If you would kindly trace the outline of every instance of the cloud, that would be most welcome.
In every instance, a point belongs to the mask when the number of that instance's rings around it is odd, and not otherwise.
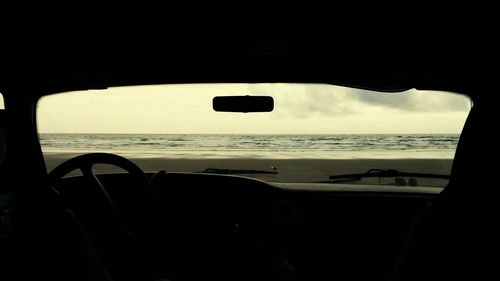
[[[104,91],[89,91],[44,97],[41,101],[38,116],[40,132],[171,133],[392,133],[459,132],[471,104],[466,97],[449,93],[410,90],[404,93],[382,93],[350,88],[320,84],[215,84],[140,86],[109,89]],[[211,104],[212,98],[221,95],[269,95],[275,98],[275,110],[271,113],[242,114],[213,112]]]
[[[301,119],[313,116],[330,116],[346,115],[355,113],[355,108],[352,103],[353,99],[342,89],[336,86],[317,84],[273,84],[271,88],[268,84],[254,84],[248,86],[250,94],[261,95],[268,95],[273,96],[275,103],[275,108],[276,114],[290,116]]]
[[[360,90],[352,91],[353,96],[361,102],[370,105],[379,106],[404,111],[419,112],[466,111],[470,110],[470,99],[465,96],[448,92],[428,91],[418,91],[413,89],[400,93],[382,93]]]
[[[274,97],[276,106],[276,111],[280,113],[290,115],[297,118],[308,118],[312,116],[342,116],[362,113],[367,110],[379,108],[392,109],[402,112],[446,112],[470,111],[470,99],[462,95],[447,92],[429,91],[419,91],[414,89],[398,93],[377,92],[366,90],[321,84],[249,84],[248,89],[249,93],[255,95],[269,95]]]

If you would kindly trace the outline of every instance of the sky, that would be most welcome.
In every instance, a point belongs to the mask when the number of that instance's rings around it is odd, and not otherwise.
[[[321,84],[297,84],[271,83],[269,84],[190,84],[120,87],[105,89],[63,93],[45,97],[40,100],[37,110],[37,120],[39,133],[98,133],[211,134],[421,134],[460,134],[471,105],[469,98],[461,95],[445,92],[409,90],[401,93],[385,93]],[[229,113],[212,111],[212,97],[229,95],[266,95],[274,97],[275,108],[272,113]]]

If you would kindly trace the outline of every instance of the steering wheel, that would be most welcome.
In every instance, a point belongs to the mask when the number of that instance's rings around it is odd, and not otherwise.
[[[71,172],[77,170],[81,171],[86,184],[92,188],[94,193],[99,194],[101,198],[100,200],[104,199],[108,214],[113,221],[112,223],[121,231],[126,234],[133,234],[150,213],[152,206],[152,187],[149,179],[141,169],[135,164],[124,157],[108,153],[91,153],[78,156],[68,160],[55,168],[48,174],[49,181],[57,192],[61,192],[61,187],[59,184],[63,178]],[[126,171],[134,180],[135,186],[138,190],[134,192],[141,192],[134,198],[140,198],[137,203],[140,204],[140,208],[141,212],[138,217],[138,223],[134,225],[124,219],[116,207],[115,203],[108,192],[92,169],[95,164],[109,164],[120,168]]]

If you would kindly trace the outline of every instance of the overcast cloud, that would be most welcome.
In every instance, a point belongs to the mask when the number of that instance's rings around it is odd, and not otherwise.
[[[289,133],[293,134],[312,133],[459,133],[462,127],[470,107],[470,100],[464,96],[442,92],[420,92],[412,89],[404,93],[384,93],[320,84],[218,84],[146,86],[114,88],[102,91],[77,92],[46,97],[39,103],[38,120],[40,132],[123,133],[239,133]],[[214,112],[211,107],[213,97],[225,95],[271,95],[275,100],[275,110],[270,113],[226,113]]]
[[[279,102],[280,107],[284,107],[282,110],[295,117],[300,118],[304,118],[321,114],[329,116],[334,116],[350,114],[359,114],[368,107],[378,107],[396,110],[403,112],[432,112],[455,111],[461,112],[470,110],[470,99],[465,96],[447,92],[427,91],[418,91],[414,89],[399,93],[391,93],[377,92],[359,89],[319,84],[275,84],[272,88],[267,84],[255,84],[249,86],[249,90],[252,94],[261,95],[273,95]]]
[[[351,91],[353,98],[357,98],[361,102],[378,106],[387,107],[404,111],[422,111],[426,112],[445,111],[460,111],[469,110],[470,106],[470,100],[464,96],[446,92],[418,91],[414,89],[401,93],[383,93],[383,94],[355,89]]]

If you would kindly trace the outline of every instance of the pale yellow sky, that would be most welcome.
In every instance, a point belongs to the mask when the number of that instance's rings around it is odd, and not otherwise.
[[[203,134],[209,133],[224,134],[307,134],[394,133],[401,134],[424,133],[460,133],[470,107],[470,100],[464,96],[442,92],[420,92],[413,89],[403,93],[383,93],[319,84],[193,84],[121,87],[99,90],[64,93],[45,97],[39,102],[37,111],[39,133],[151,133],[186,134],[190,133]],[[212,97],[226,95],[271,95],[275,101],[275,110],[270,113],[230,113],[214,112],[212,108]]]

